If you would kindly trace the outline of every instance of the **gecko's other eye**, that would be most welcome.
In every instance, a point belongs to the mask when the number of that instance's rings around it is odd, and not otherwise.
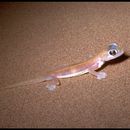
[[[109,51],[109,54],[113,56],[117,54],[117,50],[113,49]]]

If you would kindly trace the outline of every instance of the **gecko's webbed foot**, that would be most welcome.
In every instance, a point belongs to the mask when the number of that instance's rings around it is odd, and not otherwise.
[[[97,72],[94,70],[91,69],[87,71],[89,72],[89,73],[97,77],[97,79],[101,80],[102,79],[106,78],[107,74],[104,72]]]
[[[48,81],[46,87],[49,89],[47,90],[53,91],[57,88],[55,87],[58,86],[61,84],[59,80],[56,78],[55,79]]]
[[[101,80],[102,79],[107,77],[107,74],[104,72],[98,72],[97,75],[97,79]]]
[[[56,89],[56,85],[54,84],[47,84],[47,86],[45,87],[47,87],[49,91],[54,91]]]

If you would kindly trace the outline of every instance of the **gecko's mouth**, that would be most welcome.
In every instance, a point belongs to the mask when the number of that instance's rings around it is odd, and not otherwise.
[[[118,51],[118,55],[117,53],[113,58],[114,59],[118,57],[119,57],[124,54],[124,51],[122,49],[119,53]]]
[[[124,52],[122,49],[117,55],[117,57],[122,55]]]

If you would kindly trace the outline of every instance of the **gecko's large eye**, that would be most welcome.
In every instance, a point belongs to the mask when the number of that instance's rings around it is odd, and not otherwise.
[[[113,56],[117,54],[117,50],[113,49],[109,51],[109,54]]]

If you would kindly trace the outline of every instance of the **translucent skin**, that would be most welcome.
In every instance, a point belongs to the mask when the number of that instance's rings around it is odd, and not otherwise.
[[[118,50],[118,53],[117,54],[113,56],[108,53],[108,51],[104,51],[106,50],[103,51],[96,56],[84,62],[70,66],[64,68],[59,70],[57,70],[49,74],[49,75],[54,77],[57,78],[67,78],[80,75],[90,72],[88,70],[91,68],[93,68],[93,70],[96,70],[102,67],[102,66],[105,62],[116,58],[122,55],[125,52],[122,50]]]
[[[121,56],[124,52],[123,50],[118,47],[116,43],[112,43],[114,44],[110,44],[107,50],[104,50],[92,58],[88,60],[81,63],[76,64],[71,66],[65,67],[61,69],[51,72],[44,76],[36,79],[34,79],[27,81],[12,85],[11,85],[7,88],[13,88],[17,86],[22,86],[26,85],[39,83],[42,82],[48,82],[47,88],[50,90],[54,90],[56,87],[56,86],[61,84],[59,80],[59,79],[63,78],[67,78],[81,75],[87,73],[89,73],[97,77],[97,79],[101,79],[106,78],[107,74],[104,72],[98,72],[94,71],[96,70],[102,67],[102,66],[105,62],[116,58]],[[117,52],[113,55],[110,54],[111,49],[112,50],[115,49],[116,51]]]

